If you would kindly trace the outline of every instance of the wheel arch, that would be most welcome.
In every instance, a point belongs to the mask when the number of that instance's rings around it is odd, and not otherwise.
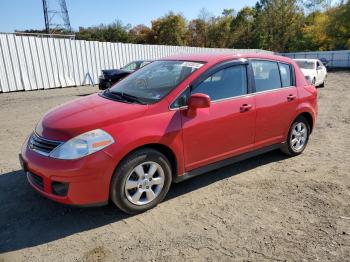
[[[311,113],[304,111],[306,112],[303,112],[299,113],[295,119],[294,120],[301,116],[307,119],[309,123],[310,129],[310,134],[312,133],[314,126],[314,121],[312,116]]]
[[[147,148],[156,150],[165,155],[170,163],[171,167],[172,175],[173,180],[177,175],[178,171],[178,160],[175,153],[171,148],[166,145],[159,143],[151,143],[142,145],[136,147],[123,156],[116,166],[115,170],[118,168],[123,161],[125,159],[130,155],[136,151]]]

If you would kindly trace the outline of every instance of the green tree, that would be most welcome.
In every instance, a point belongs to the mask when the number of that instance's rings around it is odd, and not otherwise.
[[[329,45],[329,49],[341,50],[342,49],[350,49],[350,1],[345,2],[347,3],[342,3],[338,6],[328,11],[329,18],[329,22],[326,28],[326,31],[328,35],[330,44]]]
[[[256,35],[260,48],[281,52],[293,50],[295,46],[296,37],[301,29],[303,24],[303,15],[302,11],[298,5],[298,0],[260,0],[255,7],[256,11]]]
[[[176,14],[171,12],[166,15],[156,20],[152,21],[153,40],[155,44],[171,45],[186,45],[186,38],[187,24],[185,18],[180,14]]]
[[[144,25],[141,24],[134,27],[129,31],[129,35],[130,39],[133,43],[142,44],[151,44],[154,38],[153,31],[148,27]]]
[[[191,46],[202,47],[206,47],[208,44],[207,35],[208,31],[208,27],[207,23],[203,20],[198,18],[198,19],[191,20],[188,25],[188,29],[186,35],[186,39],[187,44]]]
[[[256,48],[255,25],[255,10],[250,7],[245,7],[239,11],[235,19],[232,20],[231,25],[232,39],[234,48]]]
[[[76,34],[76,39],[81,40],[93,40],[97,41],[118,42],[130,42],[130,38],[128,32],[130,28],[130,25],[128,25],[124,26],[122,22],[118,20],[117,21],[113,23],[108,25],[104,25],[102,24],[99,26],[84,28],[85,27],[80,27],[78,32]]]
[[[208,24],[208,47],[223,48],[225,48],[232,47],[233,43],[232,42],[231,23],[234,18],[232,13],[227,15],[221,16],[214,18],[211,19]]]
[[[329,18],[326,13],[317,11],[308,15],[305,19],[304,25],[302,29],[302,35],[299,39],[299,45],[297,49],[306,51],[319,50],[328,50],[329,46],[329,39],[326,33],[326,29],[329,22]]]

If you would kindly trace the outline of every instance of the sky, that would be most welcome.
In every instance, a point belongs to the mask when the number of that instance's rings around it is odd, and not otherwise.
[[[198,16],[200,9],[205,8],[213,15],[220,15],[224,8],[231,8],[238,10],[245,6],[253,6],[257,0],[66,0],[71,25],[74,30],[78,30],[79,26],[85,27],[111,23],[119,19],[125,24],[130,24],[134,26],[140,24],[151,25],[151,21],[166,14],[169,11],[180,12],[188,19],[192,19]],[[44,29],[44,20],[42,4],[42,0],[0,0],[0,32],[14,32],[14,30],[39,29]],[[49,0],[52,4],[52,6],[56,6],[57,0]]]

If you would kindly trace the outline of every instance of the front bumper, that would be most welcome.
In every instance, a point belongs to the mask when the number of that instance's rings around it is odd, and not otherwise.
[[[108,202],[109,196],[109,188],[110,180],[116,165],[112,158],[103,151],[103,150],[77,160],[61,160],[41,155],[29,149],[26,141],[23,146],[20,156],[20,161],[29,183],[34,189],[44,196],[54,201],[70,205],[100,205]],[[58,186],[66,185],[67,192],[62,191],[58,193],[56,189],[57,184]]]

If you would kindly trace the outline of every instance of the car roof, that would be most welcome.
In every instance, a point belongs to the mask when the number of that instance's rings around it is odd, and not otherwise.
[[[247,59],[249,58],[253,58],[271,60],[276,60],[289,63],[293,60],[291,58],[285,57],[272,54],[256,53],[205,53],[201,54],[188,54],[174,55],[161,59],[162,60],[182,60],[187,61],[204,62],[208,62],[213,63],[223,61],[225,60],[245,58]]]
[[[131,61],[125,65],[129,64],[134,63],[136,63],[148,62],[152,62],[155,60],[134,60],[132,61]]]
[[[320,60],[318,59],[312,59],[304,58],[300,58],[298,59],[294,59],[292,60],[299,61],[306,61],[315,62]]]

